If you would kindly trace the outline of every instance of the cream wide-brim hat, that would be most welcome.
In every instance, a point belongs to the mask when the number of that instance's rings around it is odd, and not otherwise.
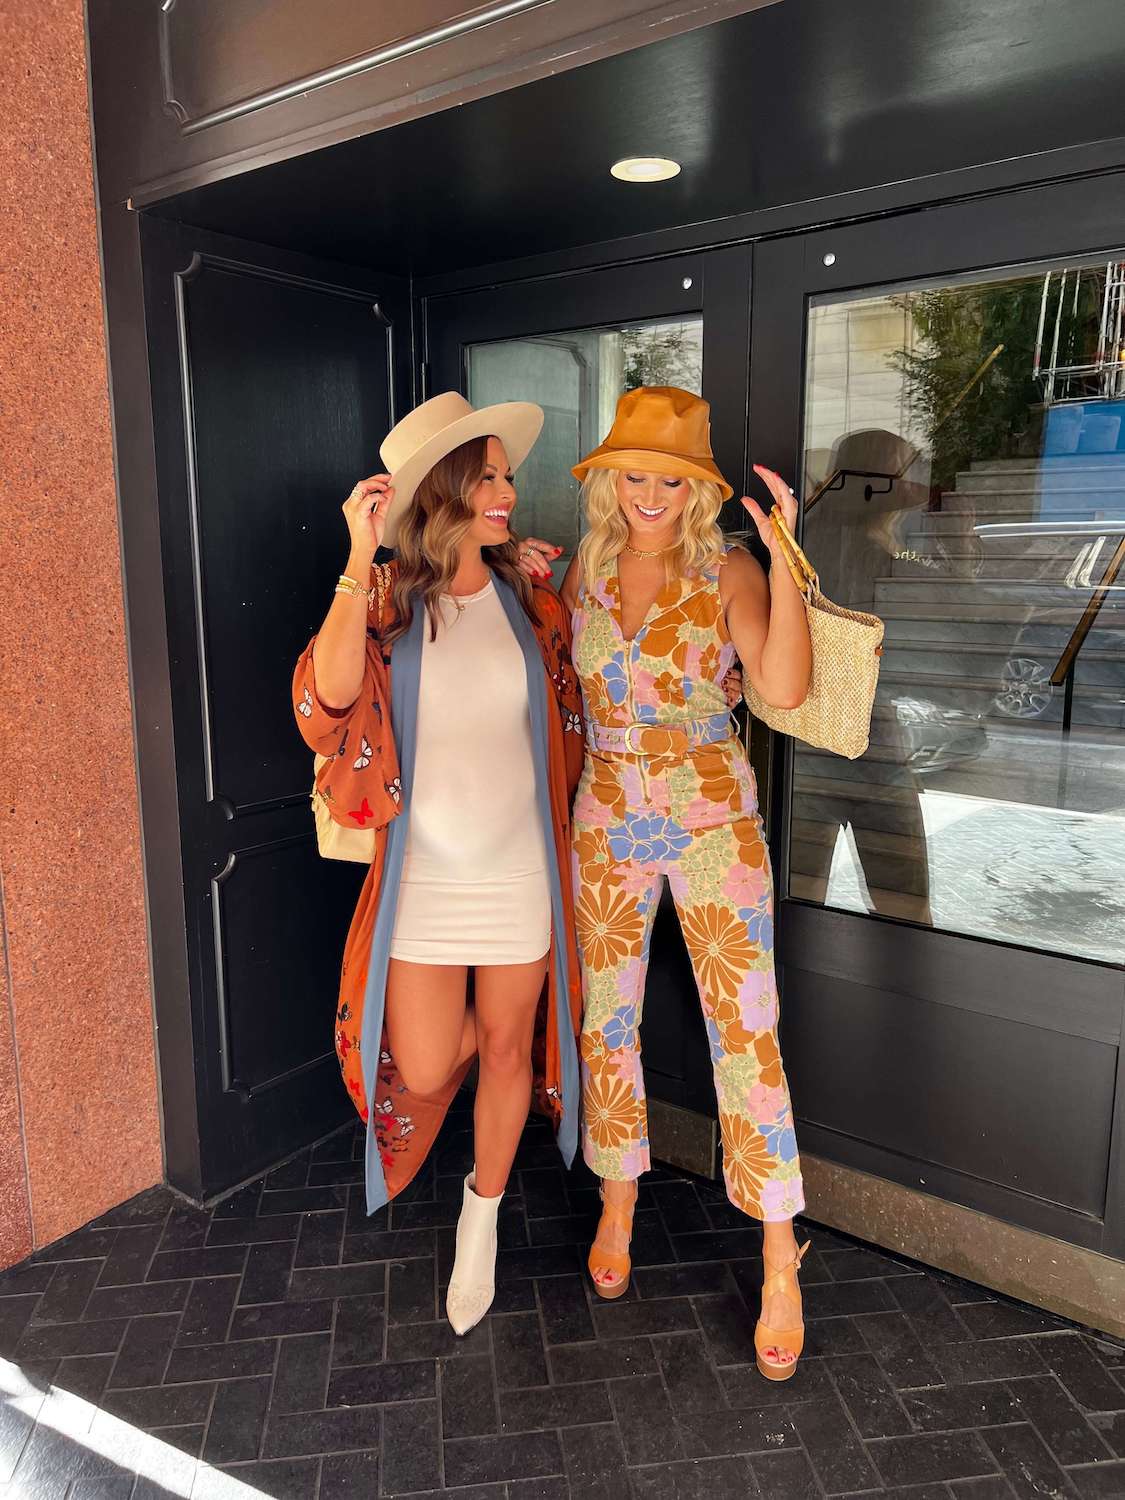
[[[421,481],[439,460],[473,438],[495,436],[503,443],[511,470],[517,470],[532,449],[543,426],[544,412],[533,403],[509,402],[476,409],[458,392],[446,392],[431,398],[414,409],[391,430],[380,447],[380,455],[395,491],[386,521],[382,545],[393,548],[402,519]]]

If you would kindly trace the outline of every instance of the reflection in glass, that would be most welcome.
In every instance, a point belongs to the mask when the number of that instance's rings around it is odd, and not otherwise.
[[[468,370],[468,398],[476,407],[508,400],[531,400],[543,407],[546,417],[542,436],[518,476],[519,509],[517,522],[520,533],[554,540],[565,549],[554,570],[560,580],[581,537],[579,486],[569,469],[609,431],[620,394],[643,385],[676,385],[699,394],[702,375],[702,319],[696,318],[672,322],[656,322],[545,335],[470,346]]]
[[[1118,963],[1125,957],[1125,293],[1125,262],[1112,260],[827,301],[810,308],[804,470],[805,540],[828,597],[880,614],[888,628],[870,749],[855,763],[796,746],[789,889],[795,897]]]

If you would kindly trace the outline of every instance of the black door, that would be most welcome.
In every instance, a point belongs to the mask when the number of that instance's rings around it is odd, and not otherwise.
[[[168,1176],[191,1196],[212,1196],[323,1134],[350,1115],[333,1051],[333,1021],[342,944],[362,875],[361,867],[318,860],[310,813],[311,758],[296,734],[289,685],[295,659],[323,617],[348,546],[340,505],[357,478],[378,468],[378,444],[400,412],[409,355],[398,358],[410,307],[404,285],[396,280],[151,220],[143,225],[146,311],[157,445],[160,524],[181,841],[179,850],[145,849],[151,889],[181,891],[191,993],[170,993],[158,981],[156,999]],[[142,756],[149,726],[137,725]]]
[[[804,542],[830,598],[881,614],[888,629],[869,752],[855,764],[789,744],[780,753],[787,773],[774,810],[784,1042],[803,1149],[1112,1255],[1125,1256],[1125,978],[1125,593],[1125,212],[1114,179],[1092,179],[759,245],[756,253],[750,431],[756,454],[783,471],[802,471]]]
[[[713,447],[720,466],[737,487],[744,479],[750,283],[749,246],[423,298],[427,394],[459,388],[477,405],[511,399],[535,400],[547,414],[543,436],[518,477],[520,531],[554,540],[565,548],[555,572],[560,579],[579,539],[578,483],[570,475],[571,464],[605,437],[619,394],[635,386],[672,384],[703,393],[711,402]],[[704,1170],[714,1170],[714,1097],[708,1049],[690,965],[669,895],[665,892],[654,928],[642,1029],[654,1151]],[[660,1102],[708,1117],[702,1122],[659,1108]]]

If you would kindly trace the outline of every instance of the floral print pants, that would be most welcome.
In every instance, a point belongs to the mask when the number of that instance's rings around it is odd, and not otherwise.
[[[777,1040],[778,1005],[772,954],[772,878],[758,814],[716,826],[687,831],[672,818],[632,813],[616,828],[576,823],[574,846],[579,947],[583,972],[585,1008],[581,1045],[584,1114],[583,1149],[586,1162],[602,1179],[634,1180],[650,1166],[646,1102],[639,1037],[651,932],[664,877],[668,879],[696,979],[710,1043],[728,1194],[735,1206],[763,1221],[787,1220],[805,1206],[788,1088]]]

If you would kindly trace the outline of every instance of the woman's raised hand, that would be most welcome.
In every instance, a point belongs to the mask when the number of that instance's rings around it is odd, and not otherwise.
[[[343,505],[343,510],[351,538],[351,558],[357,561],[371,562],[382,541],[385,529],[387,513],[394,494],[390,475],[379,474],[358,482]]]
[[[790,530],[794,531],[797,515],[797,502],[792,490],[776,472],[757,464],[752,467],[769,489],[774,499],[774,503]],[[775,557],[781,558],[776,531],[769,519],[769,515],[750,497],[744,496],[741,502],[755,523],[762,542]]]
[[[520,542],[518,562],[521,570],[532,579],[551,577],[551,563],[557,560],[562,554],[562,548],[554,544],[535,538],[527,537]]]

